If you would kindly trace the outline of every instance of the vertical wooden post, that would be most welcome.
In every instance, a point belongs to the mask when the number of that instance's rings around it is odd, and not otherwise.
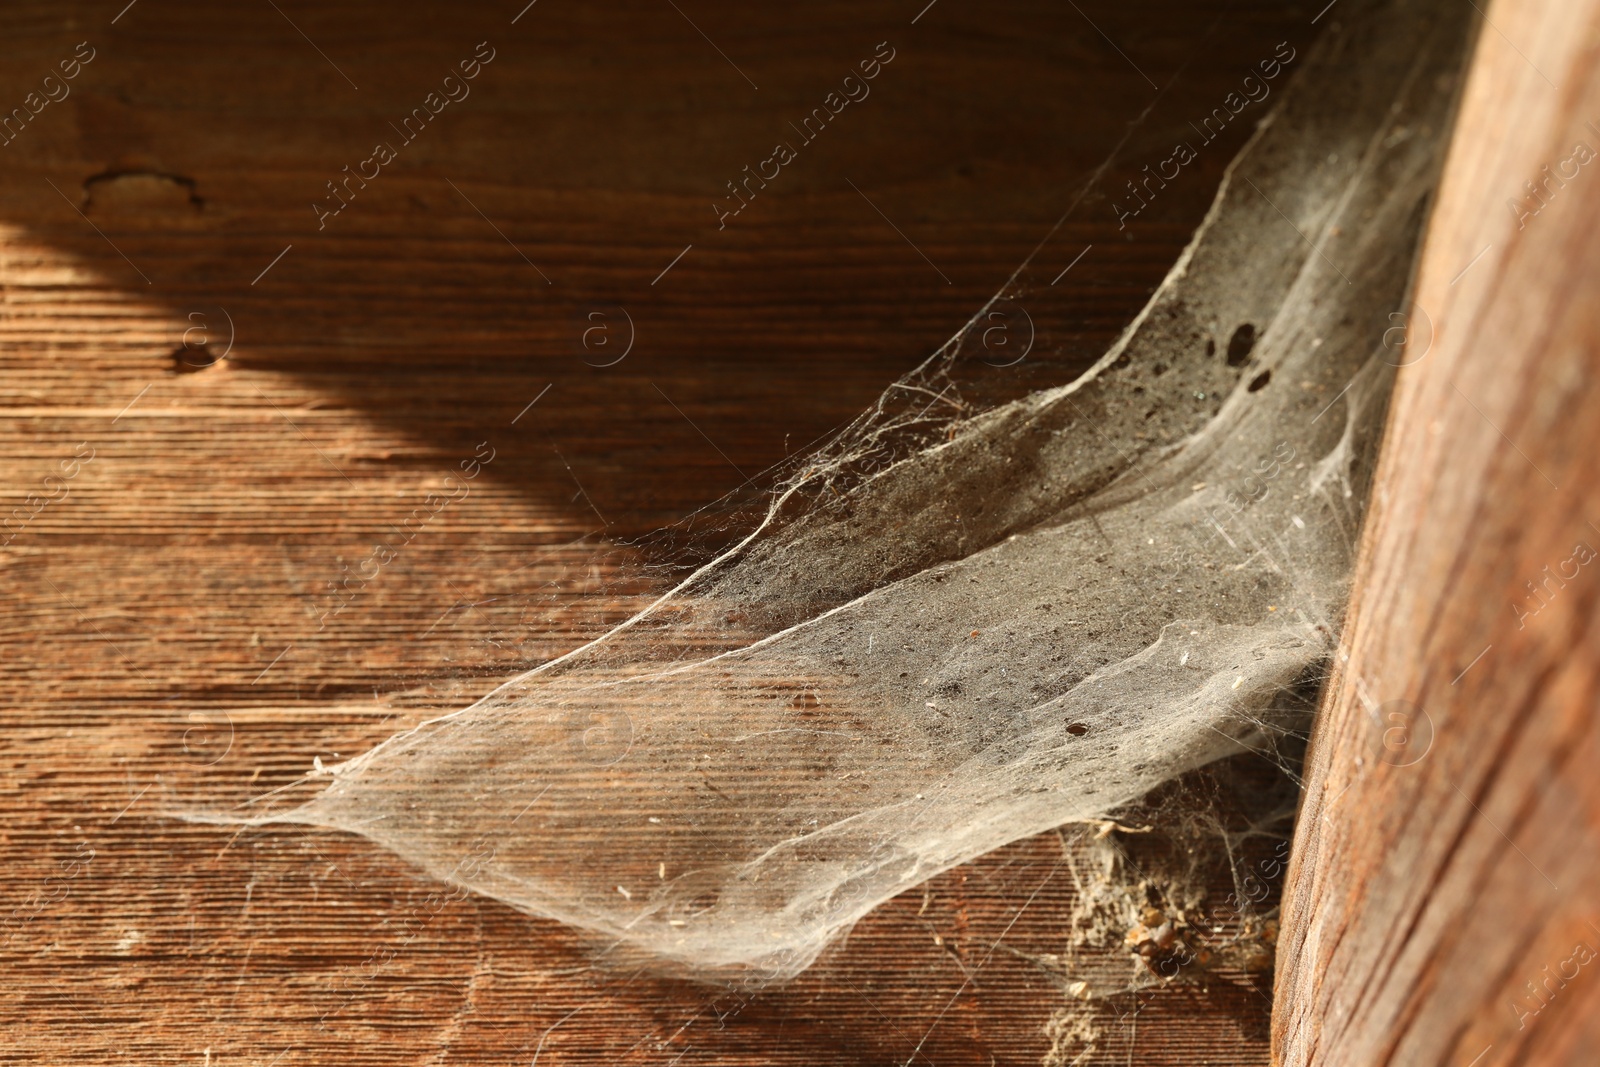
[[[1344,645],[1316,728],[1283,915],[1274,1028],[1275,1055],[1284,1064],[1593,1064],[1600,1053],[1600,462],[1600,0],[1479,0],[1485,16],[1408,316],[1394,361],[1402,362]]]

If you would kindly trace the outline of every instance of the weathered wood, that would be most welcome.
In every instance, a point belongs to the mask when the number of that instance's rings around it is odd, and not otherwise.
[[[822,4],[760,11],[728,3],[559,4],[450,8],[421,3],[176,5],[13,2],[0,37],[0,107],[15,106],[86,39],[96,55],[0,155],[1,511],[66,487],[0,550],[4,781],[0,789],[0,1024],[8,1062],[394,1063],[971,1064],[1039,1062],[1065,994],[1041,960],[1064,951],[1073,891],[1053,835],[1016,845],[881,908],[839,952],[792,986],[746,1003],[594,968],[569,931],[480,899],[448,900],[397,860],[356,839],[280,829],[234,836],[163,817],[164,804],[249,797],[480,693],[494,680],[569,648],[629,607],[583,598],[593,546],[669,523],[852,415],[953,331],[1036,246],[1160,83],[1167,90],[1107,181],[1112,189],[1166,153],[1196,109],[1220,100],[1280,40],[1308,43],[1319,3],[934,5]],[[1239,124],[1124,233],[1103,198],[1090,201],[1039,253],[1057,271],[1092,244],[1039,315],[1048,344],[986,387],[1009,392],[1063,379],[1104,347],[1174,260],[1248,126]],[[1157,995],[1103,1038],[1094,1062],[1254,1064],[1265,1061],[1265,995],[1237,973]],[[882,40],[899,50],[864,100],[723,231],[710,201]],[[485,38],[498,52],[472,87],[320,231],[310,203]],[[317,626],[323,591],[483,440],[497,451],[486,473],[325,629]],[[638,345],[617,367],[584,366],[587,311],[617,304],[633,315]],[[234,340],[228,360],[200,369],[175,358],[187,328],[204,322],[191,363]]]
[[[1600,1048],[1600,760],[1600,587],[1593,564],[1600,546],[1596,404],[1600,402],[1600,185],[1595,150],[1600,148],[1600,5],[1588,0],[1505,0],[1489,7],[1424,253],[1394,402],[1343,653],[1316,729],[1284,907],[1274,1032],[1276,1057],[1285,1064],[1590,1064]]]

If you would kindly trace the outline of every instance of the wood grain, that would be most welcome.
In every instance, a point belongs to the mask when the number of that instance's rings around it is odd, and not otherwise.
[[[1335,684],[1327,694],[1313,743],[1284,909],[1274,1034],[1276,1057],[1284,1064],[1590,1064],[1600,1055],[1600,783],[1593,769],[1600,752],[1600,595],[1592,562],[1600,542],[1595,406],[1600,399],[1600,308],[1593,296],[1600,265],[1600,178],[1574,147],[1600,148],[1600,4],[1506,0],[1490,6],[1427,240],[1360,573]],[[1536,199],[1524,183],[1544,181],[1556,174]]]
[[[1059,972],[1075,892],[1053,834],[1001,850],[879,910],[834,955],[789,988],[749,999],[600,970],[570,932],[481,899],[456,900],[364,841],[281,829],[232,835],[167,818],[173,803],[240,801],[478,695],[495,681],[568,649],[627,613],[629,601],[584,596],[601,550],[683,517],[851,416],[956,329],[1033,252],[1051,277],[1093,247],[1034,307],[1042,343],[1015,369],[973,372],[971,390],[1001,396],[1064,379],[1101,351],[1171,265],[1247,128],[1232,129],[1126,232],[1101,193],[1040,246],[1083,183],[1151,102],[1106,183],[1119,188],[1282,39],[1308,44],[1318,4],[958,5],[818,4],[757,12],[732,3],[585,5],[557,0],[507,5],[46,3],[9,4],[0,36],[0,101],[17,105],[84,40],[96,51],[70,88],[0,149],[1,512],[52,496],[0,550],[5,731],[0,737],[1,1063],[372,1064],[1018,1064],[1082,1051],[1049,1028],[1066,1001]],[[1151,996],[1108,1025],[1088,1063],[1264,1063],[1268,1002],[1256,978],[1232,972]],[[872,90],[724,231],[710,201],[882,40],[899,50]],[[483,440],[496,450],[486,474],[326,628],[317,625],[323,591]],[[455,103],[321,231],[310,203],[485,38],[498,53]],[[602,369],[579,342],[591,310],[624,307],[638,339],[625,362]]]

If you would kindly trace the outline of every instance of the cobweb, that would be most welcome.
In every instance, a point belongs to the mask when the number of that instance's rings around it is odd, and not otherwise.
[[[321,792],[303,804],[248,818],[190,813],[212,822],[301,823],[363,834],[442,879],[596,934],[614,955],[709,979],[756,983],[794,976],[871,908],[941,871],[1024,836],[1115,811],[1183,773],[1305,728],[1305,695],[1334,649],[1398,343],[1395,330],[1452,106],[1466,21],[1437,2],[1346,3],[1343,30],[1325,34],[1225,176],[1207,216],[1152,299],[1093,368],[1072,382],[983,410],[957,388],[995,309],[1023,306],[1042,287],[1026,267],[950,341],[839,434],[760,484],[660,535],[653,547],[676,567],[670,590],[600,638],[503,684],[471,706],[404,732],[320,776]]]

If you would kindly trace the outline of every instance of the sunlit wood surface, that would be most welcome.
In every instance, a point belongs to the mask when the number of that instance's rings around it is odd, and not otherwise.
[[[629,606],[584,597],[596,548],[679,519],[848,419],[955,330],[1030,252],[1055,284],[1037,315],[1047,344],[977,386],[1001,394],[1063,380],[1103,349],[1171,264],[1248,125],[1232,129],[1123,232],[1111,196],[1282,41],[1309,44],[1319,3],[817,4],[760,11],[724,2],[496,5],[27,3],[0,13],[0,106],[68,87],[0,145],[0,499],[13,520],[0,559],[4,777],[0,781],[0,1061],[21,1063],[266,1064],[1008,1064],[1055,1063],[1265,1063],[1268,997],[1258,977],[1224,973],[1108,1009],[1092,1055],[1060,1023],[1072,888],[1055,835],[1017,844],[887,905],[795,985],[750,1000],[599,970],[568,930],[478,898],[456,900],[363,840],[284,828],[233,834],[168,818],[171,804],[233,804],[343,756],[595,635]],[[896,53],[871,88],[722,230],[712,206],[727,185],[885,40]],[[483,446],[493,462],[338,614],[323,621],[327,588]],[[327,183],[364,164],[400,121],[486,40],[494,58],[332,218]],[[1105,185],[1039,247],[1094,169],[1153,100]],[[614,332],[609,350],[582,346],[597,309]]]

